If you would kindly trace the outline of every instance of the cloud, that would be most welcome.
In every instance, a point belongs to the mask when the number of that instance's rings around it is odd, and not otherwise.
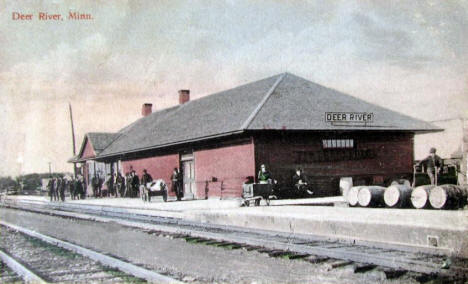
[[[77,138],[81,139],[87,131],[116,131],[139,117],[141,103],[152,102],[157,110],[177,103],[177,89],[187,88],[192,90],[192,99],[282,72],[288,71],[325,85],[385,106],[421,118],[458,114],[467,108],[467,66],[468,28],[467,1],[329,1],[325,2],[313,1],[212,1],[209,6],[203,1],[164,1],[152,2],[128,1],[106,2],[84,1],[72,5],[64,1],[31,5],[30,11],[46,10],[66,12],[70,9],[94,12],[95,20],[90,23],[15,23],[2,16],[0,22],[4,29],[0,30],[0,113],[0,131],[9,135],[0,139],[0,156],[5,157],[7,167],[0,168],[0,174],[47,170],[47,161],[51,161],[60,169],[71,169],[64,161],[72,155],[68,113],[68,101],[73,105]],[[7,2],[5,13],[26,8],[19,2]],[[24,164],[20,167],[17,162],[18,153],[22,153]]]

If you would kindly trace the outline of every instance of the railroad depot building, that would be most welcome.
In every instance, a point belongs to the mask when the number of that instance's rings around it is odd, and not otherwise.
[[[442,130],[430,124],[361,100],[288,73],[284,73],[190,101],[190,90],[179,90],[179,105],[155,112],[151,112],[151,104],[144,104],[142,110],[143,117],[125,127],[116,133],[89,133],[85,137],[79,154],[69,161],[82,164],[83,174],[88,183],[92,175],[119,171],[124,174],[133,169],[141,177],[143,169],[147,169],[153,178],[162,178],[169,184],[173,169],[177,167],[183,170],[185,197],[199,199],[211,197],[241,197],[242,185],[248,176],[256,176],[261,164],[265,164],[281,187],[291,186],[291,180],[296,168],[301,167],[315,189],[317,197],[338,194],[340,177],[352,177],[355,184],[382,184],[395,178],[412,177],[414,153],[414,134],[434,132]]]

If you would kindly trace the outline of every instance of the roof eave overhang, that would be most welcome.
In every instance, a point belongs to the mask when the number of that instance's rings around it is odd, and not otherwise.
[[[127,154],[131,154],[143,151],[160,149],[168,147],[181,145],[189,143],[197,142],[206,140],[225,137],[240,134],[244,132],[244,130],[238,130],[234,131],[218,134],[206,136],[190,139],[169,143],[162,144],[148,147],[139,148],[128,151],[124,151],[103,155],[99,155],[94,159],[101,160],[118,156],[126,155]]]
[[[415,130],[411,130],[416,134],[425,134],[432,133],[443,132],[444,130],[445,129],[438,128],[436,129],[427,129]]]
[[[212,139],[219,138],[240,134],[248,131],[279,130],[285,131],[289,130],[294,131],[294,130],[303,131],[388,131],[409,132],[417,134],[424,134],[428,133],[441,132],[445,130],[439,128],[435,129],[397,129],[387,128],[377,129],[373,128],[369,129],[355,128],[357,129],[347,128],[341,128],[339,129],[312,129],[308,130],[304,129],[250,129],[238,130],[219,134],[206,136],[169,143],[162,144],[148,147],[144,147],[135,149],[128,151],[124,151],[112,153],[104,155],[98,155],[95,157],[87,158],[78,160],[77,162],[83,162],[87,160],[103,160],[109,158],[150,150],[155,150],[173,146],[175,146]]]
[[[285,128],[266,128],[260,129],[250,128],[245,131],[298,131],[317,132],[350,131],[350,132],[361,131],[370,131],[379,132],[383,131],[402,132],[408,132],[417,134],[421,134],[441,132],[445,130],[440,128],[432,129],[406,129],[386,127],[378,128],[374,128],[350,127],[344,128],[334,128],[312,129],[297,129],[289,128],[291,129]]]
[[[71,163],[81,163],[85,162],[89,160],[94,160],[97,158],[95,157],[85,157],[87,158],[74,159],[70,159],[66,162]]]

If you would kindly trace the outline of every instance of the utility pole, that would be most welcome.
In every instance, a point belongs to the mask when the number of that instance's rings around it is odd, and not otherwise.
[[[49,176],[51,176],[52,175],[51,170],[51,162],[48,162],[49,168]]]
[[[75,136],[74,129],[73,118],[72,114],[72,110],[71,103],[69,103],[69,109],[71,125],[72,140],[73,152],[73,156],[77,155],[76,154]],[[77,176],[77,172],[76,163],[73,163],[74,171],[74,178],[78,177]]]

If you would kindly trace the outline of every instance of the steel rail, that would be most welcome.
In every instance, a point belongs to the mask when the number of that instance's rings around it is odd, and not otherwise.
[[[32,237],[37,238],[48,243],[55,245],[82,255],[92,259],[110,267],[115,268],[139,278],[145,279],[149,282],[162,283],[183,283],[175,279],[155,272],[109,256],[97,252],[74,244],[51,237],[4,221],[0,220],[0,224]]]
[[[3,262],[11,269],[25,280],[26,283],[48,283],[45,281],[39,276],[14,259],[14,258],[7,253],[1,250],[0,251],[0,257]]]

